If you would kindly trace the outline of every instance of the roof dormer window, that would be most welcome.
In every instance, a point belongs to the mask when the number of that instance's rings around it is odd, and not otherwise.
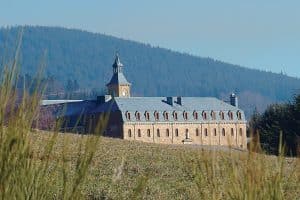
[[[188,120],[188,115],[186,111],[185,112],[184,110],[183,115],[184,120]]]
[[[178,115],[176,111],[173,112],[173,117],[176,122],[178,119]]]
[[[228,115],[230,120],[233,120],[233,114],[230,110],[228,113]]]
[[[237,115],[238,120],[242,120],[242,115],[240,111],[239,112],[238,110]]]
[[[137,110],[136,112],[135,115],[136,116],[136,120],[139,121],[140,121],[140,114]]]
[[[169,119],[169,114],[166,110],[163,114],[165,120],[168,121]]]
[[[148,122],[150,120],[150,116],[149,112],[146,111],[145,114],[145,118]]]
[[[207,113],[204,111],[203,110],[202,115],[203,119],[206,120],[207,120]]]
[[[156,110],[154,113],[155,120],[159,121],[157,120],[159,120],[159,114]]]
[[[213,111],[211,111],[211,116],[212,120],[216,120],[216,113]]]
[[[198,113],[195,111],[194,110],[193,115],[194,119],[197,120],[198,120]]]
[[[220,115],[221,120],[224,120],[225,119],[224,112],[222,112],[221,110]]]
[[[131,120],[131,117],[130,112],[126,111],[128,112],[125,113],[127,120]]]

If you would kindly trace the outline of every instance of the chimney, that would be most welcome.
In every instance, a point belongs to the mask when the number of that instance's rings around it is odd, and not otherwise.
[[[238,98],[233,92],[230,96],[230,104],[233,106],[238,107]]]
[[[173,105],[173,97],[167,97],[167,104],[171,105],[172,107]]]
[[[100,96],[97,96],[97,102],[98,104],[102,104],[108,102],[110,99],[111,101],[112,96],[110,95],[104,95]]]
[[[180,96],[178,97],[177,98],[177,104],[182,105],[183,101],[182,103],[182,97]]]

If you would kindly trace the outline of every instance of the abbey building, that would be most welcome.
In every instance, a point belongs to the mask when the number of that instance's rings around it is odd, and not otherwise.
[[[65,119],[64,128],[67,131],[75,130],[83,132],[90,132],[97,131],[97,126],[101,116],[108,116],[105,131],[102,132],[104,136],[121,138],[127,140],[132,140],[146,142],[169,144],[187,144],[210,145],[220,145],[236,147],[245,149],[247,144],[246,139],[246,122],[244,112],[238,108],[238,104],[237,97],[233,94],[230,95],[229,104],[214,97],[173,97],[169,96],[163,97],[131,97],[131,85],[124,76],[122,63],[121,63],[118,54],[112,66],[113,72],[112,77],[107,86],[108,94],[103,96],[98,96],[96,100],[58,101],[43,101],[44,108],[51,107],[60,107],[67,105],[63,113],[55,111],[51,113],[57,118],[63,117]]]

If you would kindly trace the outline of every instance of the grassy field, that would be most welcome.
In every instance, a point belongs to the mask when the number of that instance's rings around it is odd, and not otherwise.
[[[163,145],[132,142],[95,136],[82,136],[71,134],[58,134],[51,157],[46,159],[40,156],[41,151],[53,136],[53,134],[43,132],[30,135],[34,149],[34,159],[44,162],[49,159],[53,170],[49,167],[47,175],[49,183],[49,192],[54,196],[61,196],[63,185],[62,171],[59,170],[62,164],[61,158],[64,153],[64,167],[68,177],[74,176],[79,151],[83,152],[84,148],[78,148],[89,139],[98,140],[95,153],[84,179],[80,182],[79,189],[82,198],[93,199],[178,199],[291,199],[300,199],[300,176],[299,159],[270,156],[238,151],[211,150],[185,146]]]

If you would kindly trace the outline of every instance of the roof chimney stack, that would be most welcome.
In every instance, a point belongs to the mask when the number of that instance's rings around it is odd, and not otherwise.
[[[230,98],[230,104],[233,106],[238,107],[238,97],[234,94],[236,93],[231,93]]]
[[[171,105],[172,107],[173,105],[173,97],[167,97],[167,104]]]
[[[182,97],[178,96],[180,97],[177,97],[177,104],[182,105],[183,101],[182,103]]]

